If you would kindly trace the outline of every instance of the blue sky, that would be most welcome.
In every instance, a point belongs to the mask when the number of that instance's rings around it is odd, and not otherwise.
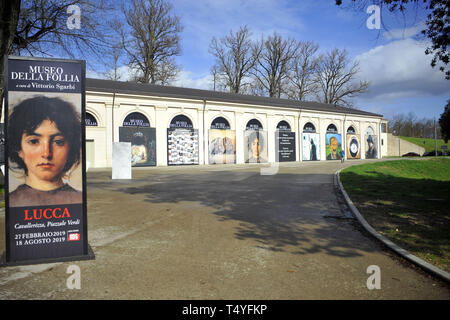
[[[179,78],[173,85],[193,88],[212,89],[210,69],[214,61],[208,50],[212,37],[221,38],[231,30],[236,31],[242,25],[247,25],[252,32],[255,39],[270,35],[275,31],[285,37],[304,41],[308,40],[316,42],[320,46],[319,52],[325,52],[334,48],[347,49],[350,59],[359,61],[360,67],[359,79],[371,81],[370,91],[354,99],[354,104],[360,109],[380,113],[389,118],[398,113],[414,112],[418,118],[439,118],[450,95],[450,81],[444,79],[443,73],[430,67],[431,57],[424,54],[428,40],[417,36],[426,17],[426,12],[421,8],[414,10],[404,18],[400,15],[394,16],[382,11],[381,16],[386,29],[367,29],[366,22],[370,15],[366,12],[335,6],[335,0],[301,0],[297,1],[277,0],[173,0],[175,13],[179,16],[184,27],[182,35],[182,54],[176,60],[182,69]]]

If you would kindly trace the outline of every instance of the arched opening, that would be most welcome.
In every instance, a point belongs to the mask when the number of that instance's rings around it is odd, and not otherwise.
[[[245,146],[244,153],[245,163],[263,163],[267,162],[267,158],[268,154],[267,149],[267,132],[263,131],[263,127],[259,120],[255,119],[252,119],[247,122],[246,129],[244,133]]]
[[[246,126],[246,130],[263,130],[263,127],[260,121],[256,119],[252,119],[248,121]]]
[[[212,122],[210,128],[211,129],[228,130],[230,129],[230,125],[228,121],[228,120],[223,117],[216,117]]]
[[[338,133],[337,127],[333,124],[330,124],[327,128],[327,133]]]
[[[314,125],[310,122],[309,122],[305,124],[303,128],[303,132],[308,133],[316,133],[316,129]]]
[[[276,132],[275,133],[276,161],[281,162],[292,161],[296,161],[296,149],[295,136],[295,132],[291,132],[291,128],[290,124],[286,121],[283,120],[278,123]]]
[[[98,126],[98,122],[95,116],[92,114],[88,112],[86,112],[85,115],[85,125],[88,126]]]
[[[289,123],[286,121],[283,120],[279,122],[277,126],[277,130],[282,131],[291,131],[291,127]]]
[[[167,130],[167,139],[168,165],[188,165],[199,164],[199,139],[198,130],[193,128],[192,121],[185,115],[176,115],[171,121]]]
[[[235,131],[231,130],[228,120],[223,117],[217,117],[212,121],[209,132],[208,149],[208,164],[224,164],[235,163],[236,159],[236,138]]]
[[[366,130],[366,134],[365,138],[366,142],[365,147],[365,155],[366,159],[373,159],[377,158],[377,142],[378,138],[375,134],[374,129],[370,126],[368,126]]]
[[[156,129],[150,127],[150,122],[146,116],[139,112],[132,112],[126,116],[122,124],[122,127],[119,127],[119,142],[131,142],[131,164],[136,167],[141,166],[156,166]]]
[[[171,121],[169,127],[172,128],[177,128],[192,129],[193,127],[192,121],[186,116],[184,115],[176,115]]]
[[[122,126],[125,127],[150,127],[150,123],[147,117],[143,114],[139,112],[133,112],[126,116],[123,122]]]
[[[374,135],[375,133],[372,127],[370,126],[368,127],[367,127],[366,131],[366,135]]]

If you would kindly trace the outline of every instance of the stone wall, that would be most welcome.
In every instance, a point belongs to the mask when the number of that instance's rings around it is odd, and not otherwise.
[[[390,133],[388,133],[387,136],[387,147],[388,145],[387,151],[387,155],[390,156],[401,156],[409,152],[414,152],[422,156],[425,152],[425,148],[412,143],[394,136]]]

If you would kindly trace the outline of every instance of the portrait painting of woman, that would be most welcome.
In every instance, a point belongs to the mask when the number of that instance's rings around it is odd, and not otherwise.
[[[247,135],[248,140],[247,147],[248,153],[248,157],[245,162],[248,163],[267,163],[267,152],[265,142],[265,136],[264,132],[260,131],[248,131],[248,137]]]
[[[82,192],[74,188],[65,181],[69,178],[72,170],[80,165],[81,155],[81,136],[80,115],[71,103],[58,97],[35,96],[21,101],[12,109],[8,119],[8,155],[10,166],[10,170],[23,172],[24,182],[9,194],[9,206],[14,207],[82,203]]]

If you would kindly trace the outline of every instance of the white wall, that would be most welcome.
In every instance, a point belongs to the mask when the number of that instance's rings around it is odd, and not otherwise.
[[[167,129],[172,118],[180,114],[185,115],[191,119],[194,129],[198,129],[199,135],[199,164],[208,164],[208,134],[211,123],[216,117],[223,117],[228,120],[230,126],[236,133],[236,163],[244,164],[244,132],[247,122],[254,118],[260,121],[268,135],[268,162],[275,162],[275,130],[279,122],[283,120],[289,123],[292,131],[296,134],[296,160],[301,162],[301,136],[304,125],[308,122],[313,123],[316,128],[316,132],[320,134],[320,145],[321,159],[325,160],[325,136],[327,127],[333,122],[342,136],[343,147],[346,145],[346,132],[349,126],[353,126],[361,138],[361,151],[365,150],[365,143],[364,138],[367,127],[371,126],[378,137],[378,156],[380,157],[387,152],[384,147],[380,148],[381,138],[385,139],[387,147],[387,138],[380,134],[381,118],[335,113],[329,113],[311,110],[298,110],[287,108],[264,106],[186,99],[164,98],[136,95],[116,94],[114,104],[114,126],[112,124],[113,120],[112,105],[113,95],[109,93],[87,91],[86,100],[87,111],[93,114],[97,119],[99,127],[87,127],[86,134],[87,139],[93,139],[95,143],[95,162],[91,167],[111,167],[113,135],[115,143],[119,141],[119,129],[127,115],[133,112],[139,112],[143,114],[149,119],[151,127],[156,129],[157,166],[167,166]],[[364,151],[360,156],[364,159]]]

